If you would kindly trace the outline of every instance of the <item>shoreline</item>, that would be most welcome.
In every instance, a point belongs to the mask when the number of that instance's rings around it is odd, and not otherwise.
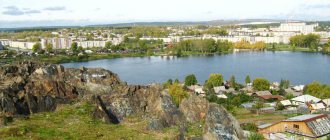
[[[309,50],[304,48],[298,48],[297,50],[293,50],[289,48],[281,48],[273,50],[268,48],[263,51],[256,51],[252,50],[248,51],[236,52],[232,51],[220,53],[219,52],[213,53],[190,52],[185,52],[184,51],[182,55],[171,55],[163,53],[156,52],[155,54],[151,55],[147,55],[147,53],[129,53],[121,54],[117,53],[97,54],[88,54],[84,56],[72,55],[71,56],[65,55],[49,56],[51,55],[30,56],[19,57],[13,58],[2,58],[0,62],[0,66],[2,64],[6,64],[24,60],[30,60],[44,62],[58,64],[77,62],[85,62],[97,60],[110,59],[118,58],[137,57],[159,56],[169,56],[186,57],[190,56],[207,55],[219,55],[230,54],[246,52],[294,52],[313,53],[318,53],[322,54],[329,55],[328,53],[324,53],[319,51],[318,52]]]

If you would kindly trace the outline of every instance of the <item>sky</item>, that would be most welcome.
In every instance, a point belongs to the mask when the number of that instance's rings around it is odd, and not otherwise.
[[[23,26],[48,26],[79,25],[102,24],[137,22],[148,22],[189,21],[229,20],[250,19],[272,19],[317,21],[322,20],[330,20],[330,0],[0,0],[0,28],[16,27]]]

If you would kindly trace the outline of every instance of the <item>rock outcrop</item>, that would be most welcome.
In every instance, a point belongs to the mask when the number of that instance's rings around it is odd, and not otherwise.
[[[127,117],[132,115],[141,117],[149,122],[149,129],[158,130],[175,125],[181,126],[181,130],[185,130],[185,125],[196,121],[205,122],[205,139],[244,139],[243,133],[234,117],[229,114],[223,107],[215,104],[211,104],[205,99],[201,97],[192,95],[181,103],[179,108],[173,103],[172,99],[167,90],[164,90],[161,85],[152,85],[146,86],[132,85],[128,85],[120,80],[117,75],[110,71],[98,68],[94,69],[89,68],[71,69],[67,69],[60,65],[25,61],[15,64],[0,66],[0,117],[13,117],[23,115],[29,115],[33,113],[48,111],[54,111],[57,105],[70,102],[84,100],[88,101],[94,104],[96,108],[93,112],[92,116],[107,123],[119,123]]]

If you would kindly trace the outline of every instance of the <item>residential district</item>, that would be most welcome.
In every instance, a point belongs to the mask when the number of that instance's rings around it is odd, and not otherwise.
[[[254,132],[263,135],[264,139],[277,140],[314,139],[329,139],[330,129],[330,121],[329,117],[330,111],[330,87],[314,82],[308,85],[298,85],[294,86],[287,80],[281,80],[281,83],[275,82],[271,83],[267,80],[262,78],[257,78],[251,81],[249,76],[246,77],[245,84],[240,84],[235,81],[235,77],[233,76],[227,81],[220,80],[223,79],[221,74],[211,74],[209,78],[204,85],[199,85],[194,75],[188,75],[182,85],[188,92],[198,94],[196,95],[206,97],[210,102],[215,102],[222,105],[232,112],[241,124],[241,127],[248,133]],[[171,85],[179,84],[177,79],[174,83],[170,80],[165,85]],[[170,92],[174,89],[170,87]]]
[[[135,36],[128,32],[119,31],[115,29],[106,29],[98,28],[90,30],[80,29],[61,29],[53,31],[44,31],[44,35],[41,34],[37,35],[15,37],[4,34],[5,35],[0,36],[0,49],[2,49],[6,46],[12,48],[27,50],[31,50],[36,43],[41,43],[42,48],[46,48],[47,44],[51,44],[53,49],[69,49],[72,43],[76,42],[78,46],[84,48],[101,47],[105,47],[107,42],[111,42],[112,45],[119,45],[128,38],[137,38],[140,40],[154,41],[159,40],[166,45],[186,40],[211,39],[218,41],[222,41],[226,40],[235,43],[243,40],[251,43],[262,42],[267,43],[286,44],[290,44],[290,38],[294,36],[301,35],[314,34],[320,36],[320,42],[326,43],[330,36],[330,32],[328,32],[327,26],[325,28],[317,23],[289,22],[278,24],[275,25],[271,24],[264,26],[249,26],[249,24],[245,25],[210,26],[170,26],[161,28],[160,34],[154,34],[158,32],[158,30],[156,30],[152,33],[141,32],[141,34]]]

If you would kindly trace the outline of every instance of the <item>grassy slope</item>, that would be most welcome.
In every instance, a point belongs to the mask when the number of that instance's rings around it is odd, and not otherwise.
[[[147,126],[147,122],[137,117],[131,116],[124,119],[119,125],[109,124],[105,124],[100,121],[92,119],[91,114],[94,107],[85,103],[79,103],[72,105],[60,105],[55,112],[47,112],[34,114],[29,117],[29,119],[15,119],[15,121],[7,126],[0,126],[0,140],[23,139],[62,139],[112,139],[129,139],[139,140],[168,139],[176,139],[179,133],[179,127],[175,126],[159,131],[148,130]],[[188,124],[186,137],[201,136],[203,133],[203,127],[199,127],[205,123],[199,122],[192,124]]]
[[[63,105],[58,107],[57,111],[49,113],[39,113],[31,115],[29,119],[17,119],[11,124],[0,129],[0,138],[3,139],[148,139],[172,139],[178,135],[178,128],[176,127],[169,128],[163,131],[155,131],[147,130],[147,123],[144,121],[136,117],[130,117],[125,119],[122,123],[118,125],[110,124],[105,124],[97,120],[93,120],[90,115],[92,111],[93,107],[87,104],[78,105]]]

